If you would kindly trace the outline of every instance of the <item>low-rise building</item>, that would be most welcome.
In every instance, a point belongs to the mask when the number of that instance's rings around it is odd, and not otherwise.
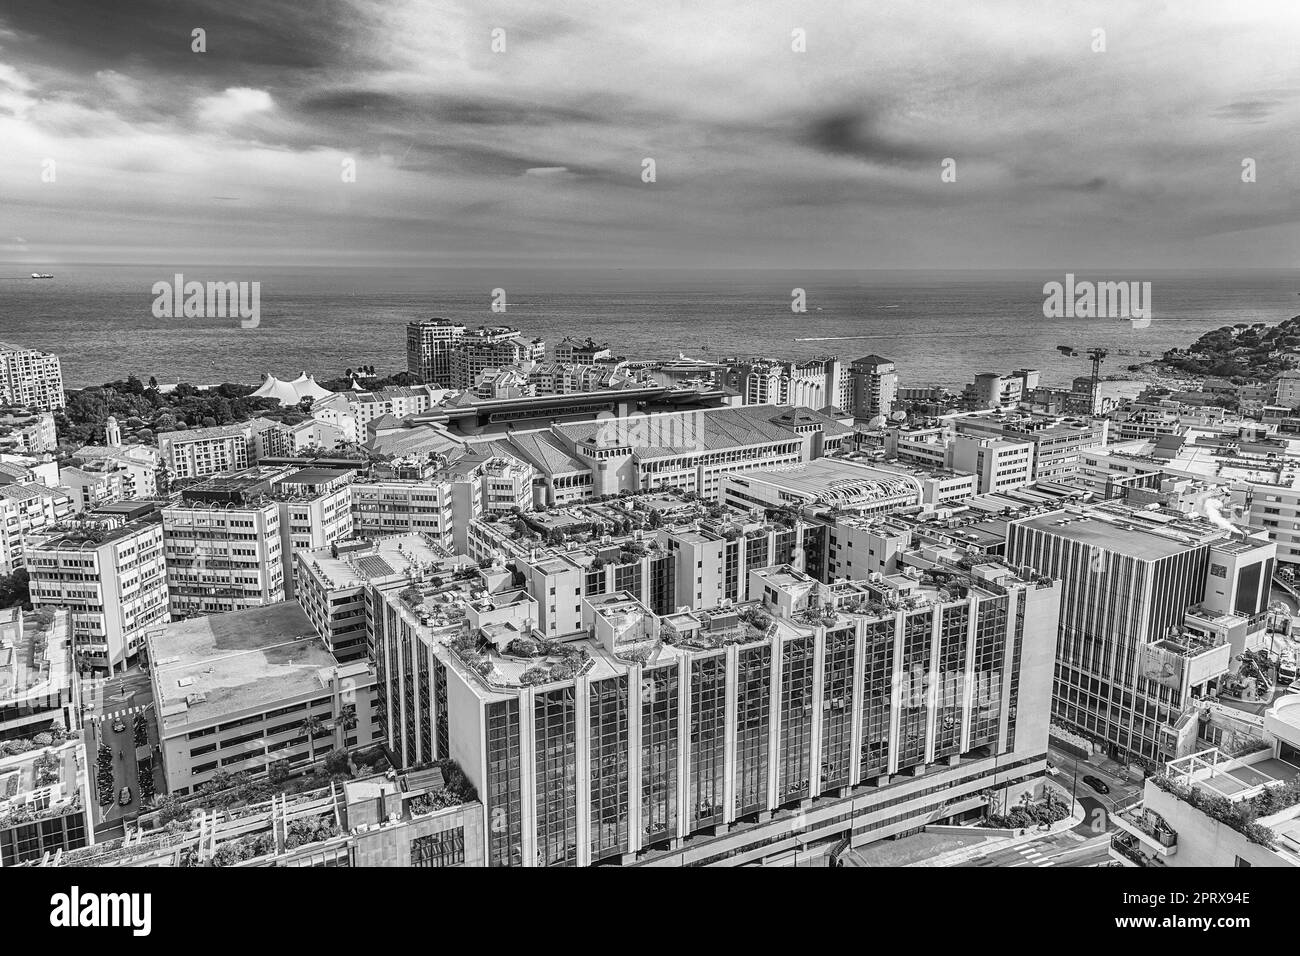
[[[79,676],[74,660],[70,611],[47,608],[25,614],[17,607],[0,610],[0,740],[30,738],[39,733],[47,733],[56,725],[75,730],[80,726]]]
[[[371,745],[378,736],[372,713],[373,675],[365,661],[341,664],[330,654],[297,602],[281,603],[176,622],[148,633],[150,672],[168,793],[187,794],[221,770],[261,775],[279,761],[290,771],[331,751]]]
[[[94,841],[90,777],[85,748],[80,738],[74,738],[57,745],[0,758],[0,869],[39,860],[47,854],[57,855],[91,845]]]

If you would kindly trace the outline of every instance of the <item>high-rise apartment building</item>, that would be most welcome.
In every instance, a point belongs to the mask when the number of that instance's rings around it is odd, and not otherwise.
[[[59,358],[54,354],[0,342],[0,405],[20,406],[39,411],[49,411],[63,408],[66,404]]]
[[[891,360],[872,354],[854,361],[850,368],[851,394],[852,407],[848,409],[856,419],[869,420],[879,416],[888,416],[892,411],[898,388],[898,378],[895,365]]]
[[[420,376],[424,384],[445,387],[453,387],[453,378],[451,356],[459,347],[466,330],[464,324],[440,318],[413,321],[407,325],[407,370]]]
[[[510,368],[530,362],[541,362],[545,360],[545,343],[539,339],[528,340],[518,330],[507,327],[480,327],[463,333],[456,348],[450,354],[451,387],[465,389],[473,387],[485,370]]]

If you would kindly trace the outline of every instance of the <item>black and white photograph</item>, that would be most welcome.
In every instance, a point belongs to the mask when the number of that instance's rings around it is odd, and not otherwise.
[[[839,870],[785,875],[802,886],[901,894],[879,907],[921,926],[931,898],[985,883],[1007,909],[1034,908],[1047,946],[1067,945],[1072,913],[1100,937],[1229,944],[1243,930],[1285,928],[1261,868],[1300,867],[1300,12],[1293,0],[46,0],[0,2],[0,869],[0,894],[37,893],[0,922],[8,933],[105,930],[104,939],[196,940],[161,921],[241,895],[319,902],[324,920],[361,924],[403,909],[538,891],[530,868]],[[411,868],[458,869],[451,882],[412,882]],[[243,875],[169,872],[240,867]]]

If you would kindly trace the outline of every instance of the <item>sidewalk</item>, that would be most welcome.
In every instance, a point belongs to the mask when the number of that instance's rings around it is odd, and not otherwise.
[[[1076,805],[1071,816],[1056,822],[1046,829],[1028,829],[1024,834],[1011,837],[991,837],[986,841],[913,863],[907,866],[938,867],[950,867],[982,856],[1067,832],[1087,821],[1080,805]],[[972,831],[977,832],[983,828],[972,827]]]

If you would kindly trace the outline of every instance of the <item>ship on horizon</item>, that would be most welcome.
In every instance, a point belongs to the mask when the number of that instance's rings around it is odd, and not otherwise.
[[[55,277],[52,274],[44,273],[34,273],[30,274],[32,279],[51,279]]]

